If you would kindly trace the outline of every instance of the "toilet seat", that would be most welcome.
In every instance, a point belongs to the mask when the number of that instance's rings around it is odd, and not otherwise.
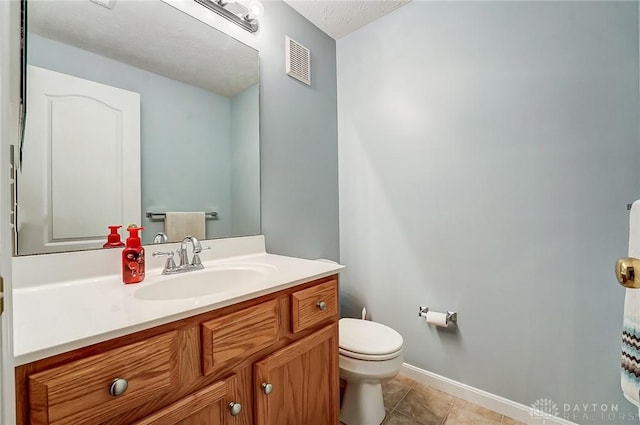
[[[383,324],[375,322],[357,319],[347,318],[339,319],[339,350],[340,354],[356,359],[364,360],[377,361],[388,360],[396,357],[401,354],[403,343],[403,338],[397,331]]]
[[[370,355],[359,353],[353,352],[340,348],[339,349],[339,354],[348,357],[358,360],[375,361],[382,361],[392,359],[398,357],[403,350],[399,350],[395,352],[382,355]]]

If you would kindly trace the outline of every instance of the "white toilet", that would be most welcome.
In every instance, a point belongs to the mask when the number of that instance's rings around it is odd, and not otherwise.
[[[339,319],[339,357],[340,377],[346,381],[346,385],[341,406],[340,421],[347,425],[379,425],[384,420],[385,412],[383,401],[381,384],[397,375],[401,368],[403,360],[402,356],[403,338],[397,331],[383,324],[365,320],[347,318]]]

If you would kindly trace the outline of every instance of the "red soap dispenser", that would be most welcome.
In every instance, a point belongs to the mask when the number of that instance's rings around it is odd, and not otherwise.
[[[141,241],[138,232],[144,229],[143,227],[138,227],[135,225],[130,225],[127,229],[129,232],[129,236],[126,240],[126,246],[123,250],[122,255],[122,271],[123,281],[125,284],[138,283],[144,279],[145,275],[145,253],[144,249],[141,245]]]
[[[109,248],[124,247],[125,245],[121,240],[120,234],[118,229],[122,227],[121,225],[113,226],[108,226],[110,233],[107,237],[107,242],[103,246],[103,248]]]

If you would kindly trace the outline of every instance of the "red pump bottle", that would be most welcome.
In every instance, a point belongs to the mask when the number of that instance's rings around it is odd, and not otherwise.
[[[141,241],[138,232],[144,229],[143,227],[137,227],[134,225],[128,227],[129,236],[126,240],[126,246],[123,250],[122,255],[122,279],[125,284],[139,283],[145,278],[145,253],[144,249],[141,245]]]
[[[107,242],[103,246],[103,248],[109,248],[124,247],[125,245],[121,240],[121,238],[118,229],[122,227],[121,225],[108,226],[109,230],[110,228],[110,233],[107,237]]]

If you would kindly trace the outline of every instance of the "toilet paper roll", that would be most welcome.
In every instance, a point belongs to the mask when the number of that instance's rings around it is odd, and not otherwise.
[[[444,313],[428,311],[426,314],[426,322],[437,326],[446,327],[448,326],[447,315],[448,314]]]

